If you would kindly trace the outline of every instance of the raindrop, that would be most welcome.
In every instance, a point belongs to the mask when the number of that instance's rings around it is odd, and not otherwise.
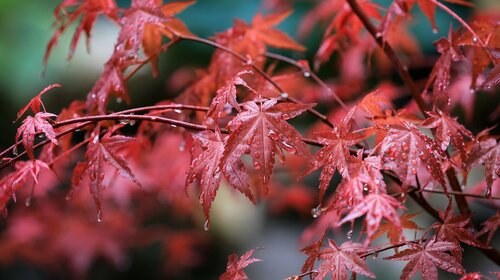
[[[382,37],[382,33],[380,32],[376,32],[375,37],[377,38],[381,38]]]
[[[204,230],[207,231],[210,229],[210,223],[207,219],[204,224]]]
[[[13,155],[17,156],[19,153],[18,152],[17,145],[15,145],[12,151]]]
[[[286,99],[289,97],[288,93],[284,92],[283,92],[280,94],[281,98]]]
[[[374,253],[372,256],[372,259],[376,259],[378,257],[378,253]]]
[[[96,144],[99,140],[99,135],[96,135],[93,139],[93,143]]]
[[[486,198],[490,199],[492,196],[492,191],[491,187],[489,187],[486,189],[485,196]]]
[[[316,207],[311,210],[311,214],[313,218],[319,218],[317,217],[321,216],[322,210],[321,212],[321,208],[322,207],[318,206]]]
[[[436,34],[439,32],[437,28],[433,28],[432,31],[435,35]]]
[[[254,163],[253,161],[253,165],[255,170],[259,170],[261,167],[259,162],[255,161]]]
[[[311,74],[309,71],[304,71],[303,76],[304,74],[304,77],[308,78],[309,76],[310,78]]]
[[[284,141],[282,143],[284,149],[291,154],[295,154],[297,152],[296,148]]]
[[[282,115],[282,119],[285,120],[287,120],[291,118],[291,116],[289,114],[285,113]]]
[[[102,222],[103,217],[102,212],[102,210],[99,210],[97,214],[97,220],[98,222]]]
[[[183,140],[179,143],[179,151],[182,152],[185,150],[186,142],[187,141]]]
[[[118,103],[122,103],[123,101],[123,99],[119,97],[117,98],[116,99],[117,104]]]
[[[478,38],[474,36],[472,39],[474,43],[477,43],[478,42]]]
[[[267,136],[273,140],[276,140],[274,141],[278,140],[279,137],[277,133],[271,130],[267,135]]]
[[[172,128],[176,128],[178,126],[174,124],[170,124],[170,125]]]
[[[42,139],[45,138],[45,134],[42,133],[38,135],[38,138]]]
[[[352,229],[348,231],[347,234],[347,239],[351,240],[353,235],[353,230]]]
[[[178,114],[181,114],[183,112],[179,109],[174,109],[173,111]]]
[[[400,198],[401,202],[403,202],[403,204],[406,200],[406,193],[402,192],[404,193],[401,193]]]
[[[125,125],[130,124],[131,120],[127,119],[120,119],[119,121],[120,123]]]
[[[31,197],[27,197],[25,201],[25,205],[26,207],[30,207],[31,203]]]

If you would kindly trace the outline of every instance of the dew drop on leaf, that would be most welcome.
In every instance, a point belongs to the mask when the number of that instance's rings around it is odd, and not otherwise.
[[[310,78],[311,74],[309,71],[304,71],[303,76],[304,74],[304,77],[308,78],[309,76]]]
[[[123,101],[123,99],[119,97],[117,98],[116,99],[117,104],[118,103],[122,103]]]
[[[289,97],[288,93],[284,92],[283,92],[280,94],[281,98],[286,99]]]
[[[12,151],[13,155],[16,156],[19,154],[18,151],[17,145],[15,145]]]
[[[432,31],[435,35],[436,34],[439,32],[437,28],[433,28]]]
[[[173,111],[178,114],[181,114],[183,112],[179,109],[174,109]]]
[[[279,137],[277,133],[271,130],[271,132],[270,130],[267,136],[273,140],[276,140],[274,141],[278,140]]]
[[[103,215],[102,214],[102,210],[99,210],[97,214],[97,220],[98,222],[102,222]]]
[[[31,197],[27,197],[25,201],[25,205],[26,207],[30,207],[31,203]]]
[[[295,154],[297,152],[296,148],[289,144],[285,141],[282,142],[283,147],[287,152],[291,154]]]
[[[485,194],[485,197],[489,199],[492,197],[492,191],[491,187],[487,187]]]
[[[204,230],[207,231],[210,229],[210,223],[207,219],[204,224]]]
[[[255,170],[259,170],[261,167],[259,162],[255,161],[254,163],[253,161],[253,165]]]

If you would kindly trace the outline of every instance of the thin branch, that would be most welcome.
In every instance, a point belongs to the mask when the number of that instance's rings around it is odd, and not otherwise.
[[[404,82],[407,86],[413,98],[417,104],[421,112],[425,115],[428,110],[428,106],[424,101],[418,88],[413,80],[409,74],[407,67],[403,65],[392,48],[389,43],[385,41],[382,37],[377,35],[377,30],[368,17],[363,11],[358,4],[356,0],[347,0],[350,6],[353,11],[361,21],[365,27],[379,46],[384,52],[391,62],[395,67],[398,73]]]
[[[215,42],[200,37],[192,36],[178,35],[180,39],[189,41],[193,41],[205,44],[221,50],[226,52],[232,55],[246,64],[254,70],[266,80],[281,93],[285,93],[285,91],[264,71],[255,65],[252,60],[238,53],[233,50]],[[308,109],[307,111],[317,118],[330,127],[334,127],[333,123],[329,121],[327,117],[314,109]],[[303,104],[302,102],[296,99],[291,97],[287,97],[286,99],[294,103],[299,104]]]
[[[337,94],[333,91],[331,89],[328,85],[317,76],[317,74],[312,71],[307,67],[306,67],[295,60],[285,56],[279,54],[268,52],[265,53],[266,57],[271,58],[285,62],[299,68],[302,72],[304,76],[308,76],[314,80],[320,87],[331,95],[332,95],[335,100],[344,110],[348,111],[348,109],[344,102],[339,98]]]

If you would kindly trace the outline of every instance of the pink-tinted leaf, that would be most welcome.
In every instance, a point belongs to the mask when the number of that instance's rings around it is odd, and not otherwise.
[[[461,264],[451,255],[446,252],[457,250],[461,250],[459,246],[454,242],[436,241],[431,238],[423,244],[413,243],[409,245],[410,249],[407,249],[384,259],[392,260],[409,261],[404,268],[401,276],[401,280],[406,280],[411,278],[419,271],[421,271],[422,277],[423,280],[437,280],[438,276],[437,267],[449,272],[457,274],[463,274],[464,270]]]
[[[16,121],[30,108],[35,115],[36,113],[40,112],[40,107],[41,109],[42,107],[45,112],[45,108],[41,99],[42,96],[51,89],[61,87],[59,84],[52,84],[43,89],[38,95],[31,99],[31,101],[17,113],[17,117]]]
[[[249,279],[243,270],[245,268],[249,265],[253,263],[261,260],[251,257],[255,250],[256,249],[252,249],[244,254],[238,260],[238,256],[236,254],[232,254],[228,257],[228,261],[227,265],[226,270],[219,278],[219,280],[247,280]]]
[[[329,239],[329,248],[326,248],[320,252],[320,259],[322,260],[318,269],[318,273],[314,279],[317,280],[325,279],[330,274],[333,279],[348,279],[347,270],[372,278],[375,278],[375,274],[369,270],[363,259],[358,255],[366,252],[366,248],[360,244],[356,243],[348,242],[343,243],[339,248],[334,240]]]
[[[56,117],[56,115],[49,113],[44,113],[40,112],[36,113],[34,117],[29,116],[25,119],[23,121],[22,125],[18,129],[16,136],[16,141],[18,141],[22,134],[22,142],[29,157],[33,160],[36,160],[33,152],[33,148],[36,134],[39,133],[43,133],[53,144],[57,145],[56,135],[52,126],[48,121],[51,117]]]

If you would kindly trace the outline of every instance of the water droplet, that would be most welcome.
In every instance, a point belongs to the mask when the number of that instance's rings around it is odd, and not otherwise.
[[[283,92],[280,94],[281,98],[286,99],[289,97],[288,93],[284,92]]]
[[[117,98],[116,99],[117,104],[118,103],[122,103],[123,101],[123,99],[119,97]]]
[[[261,166],[259,162],[255,161],[256,162],[253,162],[254,169],[256,170],[260,170]]]
[[[376,32],[375,37],[377,38],[381,38],[382,36],[382,32]]]
[[[207,231],[210,229],[210,223],[207,219],[204,224],[204,230]]]
[[[432,31],[435,35],[436,34],[439,32],[437,28],[433,28]]]
[[[475,35],[472,39],[473,42],[476,43],[478,42],[478,39]]]
[[[291,116],[289,114],[285,113],[284,113],[281,118],[284,120],[287,120],[291,118]]]
[[[185,150],[186,142],[187,141],[183,140],[179,143],[179,151],[182,152]]]
[[[267,136],[273,140],[276,140],[274,141],[278,140],[279,137],[277,133],[271,130],[271,132],[270,130]]]
[[[321,152],[320,150],[318,154],[319,158],[323,158],[324,156],[324,152],[322,149]]]
[[[91,96],[92,99],[96,99],[97,95],[94,93],[92,93]]]
[[[30,207],[31,203],[31,196],[29,197],[27,197],[25,201],[25,205],[26,207]]]
[[[297,152],[296,148],[284,141],[282,143],[283,147],[287,152],[291,154],[295,154]]]
[[[304,71],[303,76],[304,74],[304,77],[308,78],[309,76],[310,78],[311,74],[309,71]]]
[[[318,206],[316,207],[311,210],[311,214],[313,218],[319,218],[317,217],[321,216],[322,210],[321,212],[321,208],[322,207]]]
[[[97,214],[97,220],[98,222],[102,222],[103,217],[102,212],[102,210],[99,210]]]
[[[492,197],[492,189],[491,187],[487,187],[485,194],[485,197],[489,199]]]
[[[417,169],[413,167],[411,169],[411,173],[415,175],[416,173],[417,175]]]
[[[170,125],[172,128],[176,128],[178,126],[174,124],[170,124]]]
[[[122,124],[126,125],[130,123],[131,121],[128,119],[121,119],[118,121]]]
[[[367,184],[364,184],[363,187],[363,194],[366,195],[368,194],[369,190],[369,188]]]
[[[96,135],[93,139],[92,143],[93,142],[95,145],[99,140],[99,135]]]
[[[182,110],[178,109],[174,109],[173,111],[178,114],[181,114],[182,112]]]
[[[378,253],[374,253],[372,256],[372,259],[376,259],[378,257]]]
[[[351,240],[353,235],[353,231],[351,228],[347,233],[347,239]]]
[[[404,203],[406,200],[406,193],[402,192],[404,193],[401,193],[400,197],[400,201]]]
[[[18,151],[17,145],[15,145],[12,151],[13,155],[16,156],[19,154]]]
[[[45,134],[43,133],[42,133],[38,135],[38,138],[43,139],[45,138]]]

